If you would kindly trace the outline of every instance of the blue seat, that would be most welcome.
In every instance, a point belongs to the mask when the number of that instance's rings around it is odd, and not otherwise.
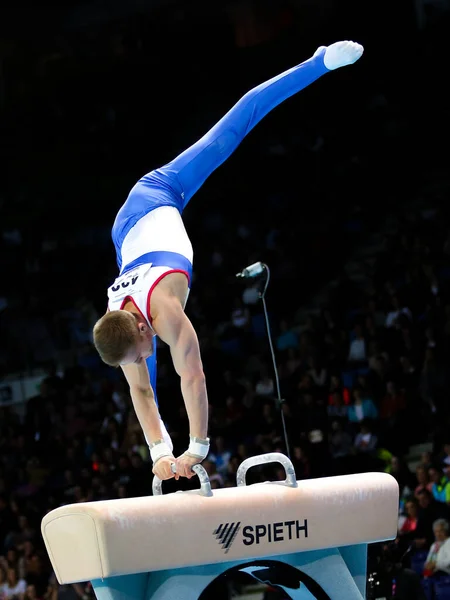
[[[424,565],[426,561],[427,555],[428,557],[428,552],[424,551],[419,551],[421,552],[417,552],[411,556],[411,569],[417,573],[418,575],[422,576]]]
[[[446,577],[441,579],[437,579],[434,583],[434,591],[436,600],[450,600],[450,577]]]
[[[423,589],[425,594],[426,600],[434,600],[434,587],[433,582],[430,578],[425,578],[421,580],[421,585]]]

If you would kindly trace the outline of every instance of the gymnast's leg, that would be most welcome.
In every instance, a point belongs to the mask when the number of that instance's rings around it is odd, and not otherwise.
[[[335,43],[328,47],[320,47],[310,59],[256,87],[243,96],[231,110],[201,139],[165,166],[149,174],[153,180],[160,180],[180,194],[183,208],[212,172],[216,169],[227,159],[259,121],[274,108],[288,98],[305,88],[328,71],[356,62],[363,53],[363,47],[353,42],[344,41]]]

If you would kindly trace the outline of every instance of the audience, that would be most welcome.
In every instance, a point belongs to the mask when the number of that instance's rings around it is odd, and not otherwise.
[[[436,577],[450,575],[450,523],[445,519],[439,519],[433,523],[433,530],[435,539],[430,548],[426,560],[424,568],[424,577]]]
[[[242,157],[219,170],[185,213],[196,248],[195,280],[186,310],[199,334],[209,391],[211,452],[205,463],[214,488],[234,485],[238,466],[247,456],[284,449],[283,413],[297,479],[375,470],[390,472],[400,486],[398,547],[413,554],[428,553],[425,575],[430,579],[450,570],[446,556],[450,494],[450,411],[447,405],[450,316],[450,235],[448,230],[447,171],[422,152],[429,145],[425,126],[413,142],[404,129],[420,130],[417,118],[428,113],[422,97],[404,114],[405,97],[388,75],[370,81],[373,65],[367,63],[367,79],[355,85],[361,100],[356,108],[337,103],[343,117],[332,125],[323,116],[323,95],[297,100],[310,114],[310,123],[293,128],[288,123],[300,105],[286,105],[285,121],[270,121],[260,138],[257,131],[239,151]],[[257,75],[268,76],[299,55],[307,56],[310,39],[305,38],[300,49],[295,27],[269,54],[257,45],[251,55],[231,40],[228,23],[214,33],[230,57],[219,66],[204,51],[212,32],[203,31],[202,64],[188,58],[178,80],[170,82],[161,99],[125,95],[133,78],[156,68],[165,41],[155,31],[151,17],[105,27],[93,25],[77,35],[38,41],[33,52],[19,46],[4,59],[4,136],[11,144],[11,184],[0,182],[0,337],[0,373],[6,383],[0,390],[0,600],[82,600],[94,597],[89,584],[57,586],[39,531],[43,514],[66,503],[151,495],[152,473],[148,450],[120,372],[102,365],[92,345],[92,325],[105,309],[105,291],[116,273],[110,231],[116,209],[137,177],[197,139]],[[162,415],[178,453],[184,451],[188,419],[165,345],[159,348],[159,397]],[[279,401],[260,296],[261,282],[238,282],[233,276],[249,262],[265,259],[272,269],[268,303],[282,397]],[[7,381],[19,375],[28,378],[39,375],[42,383],[26,404],[11,403]],[[199,85],[176,118],[165,99],[187,86],[194,75]],[[416,468],[407,466],[406,457],[412,444],[432,441],[433,449]],[[395,162],[399,174],[388,194],[378,174]],[[256,482],[278,477],[278,470],[270,466],[252,475]],[[361,249],[375,231],[380,243],[370,257]],[[194,38],[199,14],[194,9],[184,28]],[[412,187],[402,175],[420,168],[421,182]],[[430,60],[418,58],[417,73],[429,72]],[[225,78],[231,81],[220,97],[211,92]],[[301,202],[302,218],[293,223],[292,204]],[[195,481],[170,482],[167,490],[195,485]],[[170,41],[184,52],[187,33]],[[433,51],[435,41],[431,35],[418,41]],[[153,122],[151,145],[142,126]],[[175,17],[159,9],[179,31]],[[302,191],[298,190],[298,167],[302,169]],[[320,303],[312,299],[322,289]],[[39,153],[32,140],[41,140]],[[73,175],[67,184],[68,164]]]

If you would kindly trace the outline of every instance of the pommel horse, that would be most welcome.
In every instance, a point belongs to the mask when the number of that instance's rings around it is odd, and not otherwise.
[[[91,581],[98,600],[202,600],[205,588],[220,575],[232,568],[245,572],[256,580],[269,583],[283,589],[292,600],[361,600],[365,598],[368,544],[396,538],[399,496],[398,484],[390,474],[376,472],[297,481],[291,461],[281,453],[269,453],[244,460],[238,469],[236,487],[212,490],[207,473],[199,464],[194,467],[200,481],[200,489],[162,495],[162,481],[153,479],[153,496],[64,505],[48,513],[42,520],[41,531],[57,579],[60,584]],[[286,480],[245,485],[248,468],[279,462],[285,468]]]

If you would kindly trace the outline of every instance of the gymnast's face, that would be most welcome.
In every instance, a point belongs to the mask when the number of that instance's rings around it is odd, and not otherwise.
[[[140,319],[136,319],[136,324],[137,334],[135,344],[129,348],[129,349],[121,362],[122,365],[135,364],[139,364],[153,354],[153,338],[155,335],[153,328],[146,322]]]

